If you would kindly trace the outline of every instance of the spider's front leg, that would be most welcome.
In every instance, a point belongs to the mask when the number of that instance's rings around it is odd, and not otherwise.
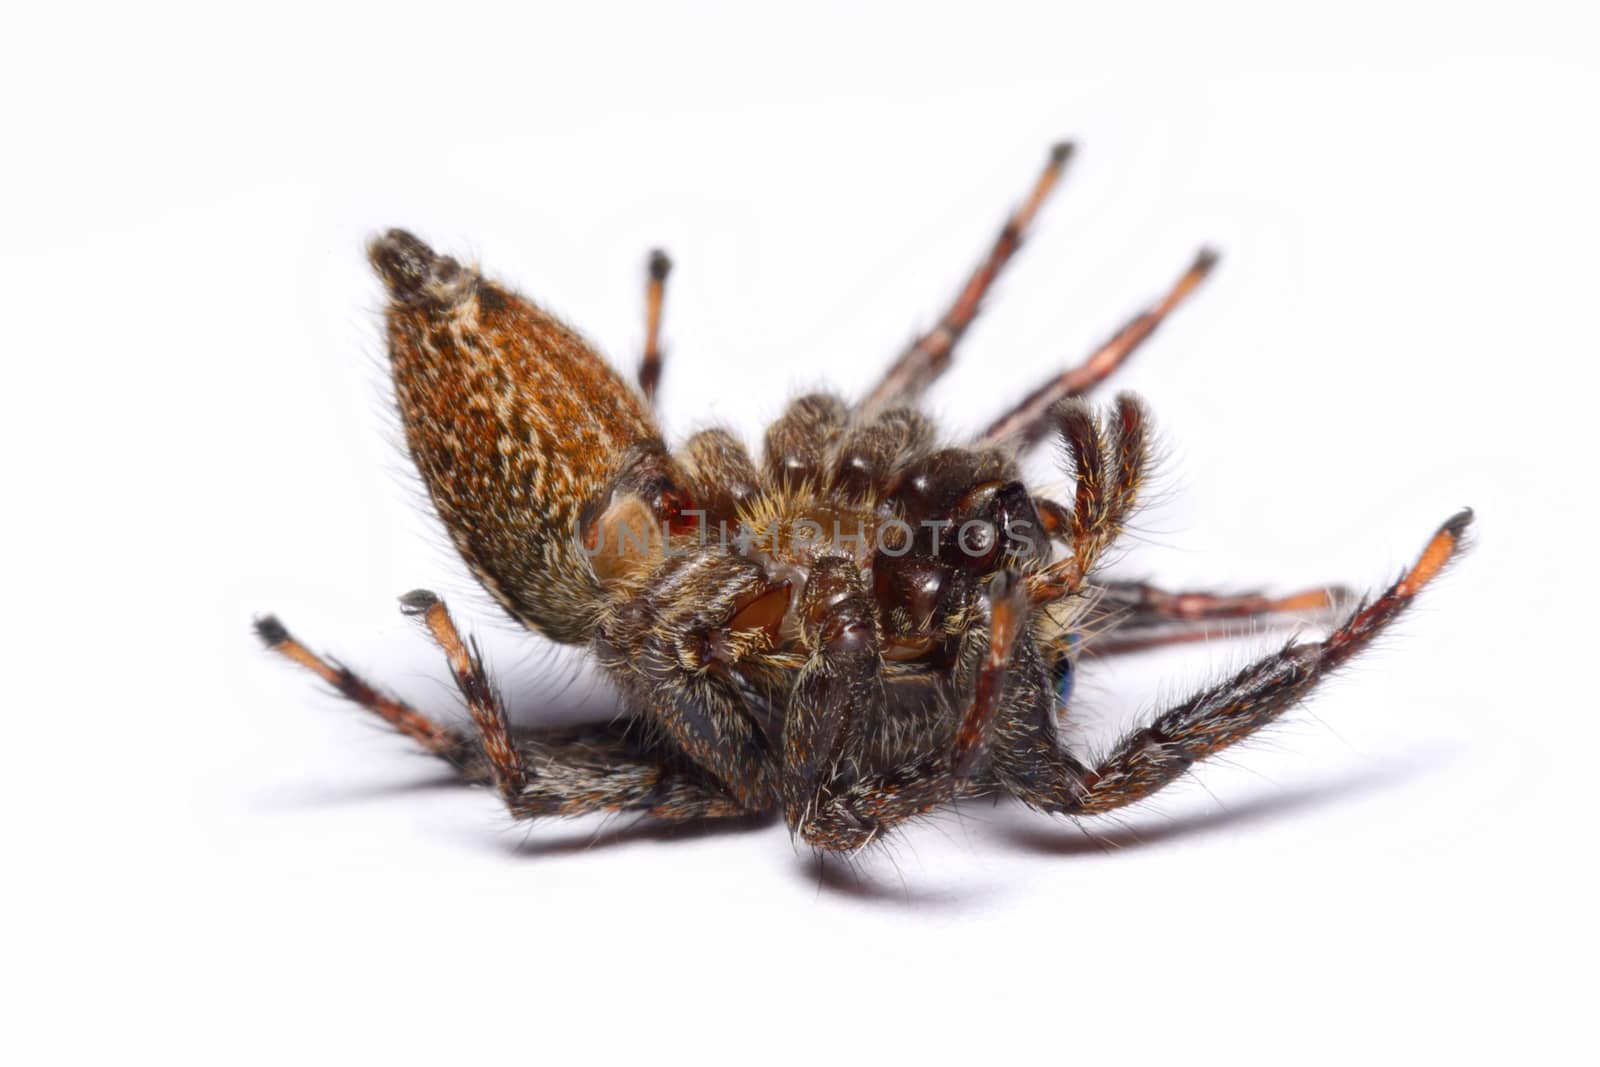
[[[969,633],[968,646],[978,660],[969,675],[971,697],[953,732],[910,740],[917,748],[902,754],[887,768],[871,765],[868,730],[887,727],[881,656],[866,588],[853,561],[819,560],[808,583],[802,613],[811,657],[796,681],[784,730],[784,804],[787,823],[811,845],[835,852],[862,848],[900,823],[957,798],[986,788],[979,776],[1008,693],[1008,672],[1027,621],[1027,598],[1022,584],[1005,571],[992,578],[979,607],[983,623]]]
[[[795,680],[783,729],[783,809],[789,828],[813,843],[826,844],[829,823],[839,823],[847,833],[867,830],[848,807],[837,800],[864,775],[864,731],[884,716],[886,704],[882,660],[871,601],[859,570],[851,560],[825,557],[814,565],[800,605],[804,641],[812,653]]]
[[[1071,551],[1063,558],[1029,575],[1026,581],[1035,604],[1060,601],[1078,592],[1107,549],[1118,539],[1137,504],[1149,465],[1149,422],[1142,403],[1129,393],[1117,395],[1110,420],[1102,420],[1085,402],[1073,399],[1055,408],[1055,417],[1072,463],[1075,483],[1074,506],[1068,515],[1047,502],[1040,514],[1050,535],[1066,542]]]
[[[1465,509],[1440,527],[1411,568],[1377,598],[1357,609],[1323,641],[1294,642],[1157,716],[1149,725],[1131,732],[1102,760],[1088,768],[1055,744],[1052,727],[1024,731],[1039,759],[1012,762],[1003,783],[1024,801],[1041,809],[1072,815],[1100,814],[1142,800],[1174,781],[1198,761],[1206,759],[1267,726],[1306,697],[1327,676],[1363,650],[1409,606],[1419,592],[1458,554],[1473,513]]]

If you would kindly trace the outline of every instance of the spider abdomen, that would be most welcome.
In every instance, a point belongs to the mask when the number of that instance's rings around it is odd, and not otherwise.
[[[484,279],[478,271],[439,254],[408,233],[394,229],[371,243],[368,256],[388,289],[387,329],[396,394],[410,452],[437,511],[460,552],[487,590],[519,621],[561,642],[584,641],[602,600],[602,590],[573,533],[583,508],[614,482],[632,454],[659,441],[652,419],[638,398],[578,334],[518,294]]]

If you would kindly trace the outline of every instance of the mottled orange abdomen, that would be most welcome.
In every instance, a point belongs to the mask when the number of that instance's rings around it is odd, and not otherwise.
[[[600,607],[601,588],[576,539],[582,509],[607,490],[631,452],[661,449],[656,428],[636,395],[579,335],[525,299],[431,249],[404,231],[392,231],[372,243],[368,254],[391,293],[386,322],[394,382],[409,448],[441,519],[474,573],[515,618],[560,642],[584,641]]]

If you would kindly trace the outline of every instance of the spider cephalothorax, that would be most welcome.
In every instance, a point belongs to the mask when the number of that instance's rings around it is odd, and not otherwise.
[[[727,430],[704,430],[670,451],[648,410],[661,372],[657,336],[667,260],[650,258],[647,347],[636,392],[569,329],[519,295],[398,230],[373,241],[369,257],[389,292],[388,335],[396,393],[410,451],[442,521],[474,574],[516,621],[557,641],[589,645],[627,702],[615,721],[588,727],[513,732],[475,647],[462,640],[441,601],[420,590],[401,599],[446,652],[475,726],[467,733],[440,724],[304,648],[272,617],[257,621],[261,637],[477,781],[494,785],[517,818],[625,809],[685,820],[782,810],[792,830],[821,849],[856,849],[902,821],[964,796],[1010,794],[1043,811],[1094,815],[1145,798],[1203,759],[1275,719],[1372,639],[1457,552],[1469,511],[1440,527],[1413,568],[1379,597],[1351,609],[1322,641],[1293,642],[1133,731],[1101,761],[1082,763],[1056,737],[1075,657],[1189,638],[1243,619],[1268,622],[1332,612],[1345,598],[1332,589],[1279,598],[1179,593],[1104,578],[1096,568],[1135,508],[1148,463],[1146,414],[1135,398],[1119,395],[1104,417],[1076,399],[1112,371],[1207,274],[1215,258],[1204,251],[1158,304],[1136,317],[1084,363],[1042,386],[973,441],[952,447],[913,405],[939,372],[1070,155],[1063,144],[938,327],[912,344],[861,403],[821,393],[798,398],[766,432],[758,463]],[[1018,455],[1049,435],[1064,443],[1076,489],[1068,505],[1034,495],[1020,478]]]

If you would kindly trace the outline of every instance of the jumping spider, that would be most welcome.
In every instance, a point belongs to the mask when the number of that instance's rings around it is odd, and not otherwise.
[[[650,413],[660,373],[659,326],[668,259],[654,253],[647,277],[647,342],[635,392],[577,334],[524,298],[397,229],[371,242],[368,257],[388,290],[387,333],[397,399],[410,451],[442,522],[473,573],[515,621],[558,642],[587,645],[624,696],[624,711],[608,724],[514,732],[474,642],[463,640],[439,598],[421,590],[400,598],[446,654],[475,729],[446,727],[304,647],[272,616],[256,621],[260,638],[479,783],[493,784],[515,818],[632,810],[675,821],[782,811],[791,830],[821,850],[858,849],[910,818],[961,798],[1007,793],[1040,810],[1068,815],[1100,814],[1146,798],[1201,761],[1272,722],[1370,642],[1456,554],[1472,513],[1463,510],[1438,529],[1414,565],[1382,594],[1350,610],[1322,641],[1294,641],[1133,730],[1102,759],[1084,763],[1057,740],[1076,657],[1192,638],[1244,620],[1269,623],[1336,611],[1345,599],[1332,589],[1276,598],[1172,592],[1102,577],[1096,565],[1124,529],[1148,471],[1148,427],[1143,405],[1123,394],[1101,415],[1077,399],[1118,366],[1207,275],[1215,256],[1203,251],[1167,293],[1079,365],[1041,386],[969,444],[944,447],[915,400],[949,366],[954,348],[1068,161],[1070,145],[1061,145],[939,324],[908,347],[863,401],[803,395],[767,430],[759,464],[726,429],[703,430],[669,452]],[[1076,488],[1070,508],[1030,492],[1019,478],[1018,456],[1048,436],[1063,442]]]

